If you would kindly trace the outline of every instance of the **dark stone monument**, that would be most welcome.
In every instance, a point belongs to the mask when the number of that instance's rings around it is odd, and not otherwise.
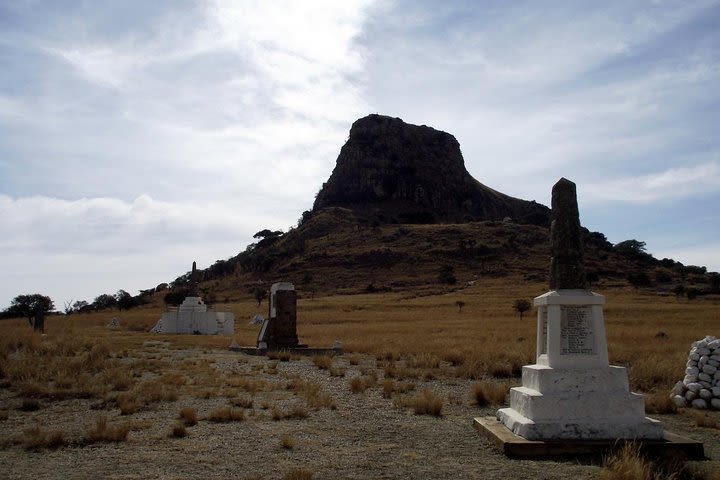
[[[269,318],[265,321],[258,337],[258,348],[262,348],[264,343],[265,348],[273,350],[302,347],[299,343],[296,330],[297,318],[296,308],[297,302],[297,297],[293,285],[289,283],[276,283],[271,286],[269,306]]]
[[[571,289],[587,289],[587,285],[581,240],[579,214],[576,195],[576,184],[562,177],[552,188],[551,219],[551,251],[550,290]]]
[[[198,288],[199,280],[199,274],[196,267],[196,263],[197,262],[193,261],[192,268],[189,281],[190,285],[189,290],[188,297],[199,297],[199,292]]]

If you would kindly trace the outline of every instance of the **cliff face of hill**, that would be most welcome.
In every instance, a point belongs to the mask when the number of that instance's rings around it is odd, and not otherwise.
[[[352,125],[349,138],[341,150],[332,174],[319,193],[313,207],[313,213],[330,206],[348,208],[360,217],[395,223],[440,223],[511,219],[517,223],[547,225],[549,221],[549,209],[537,203],[514,198],[487,187],[473,178],[466,170],[459,144],[452,135],[429,127],[407,124],[400,119],[373,114],[358,120]]]

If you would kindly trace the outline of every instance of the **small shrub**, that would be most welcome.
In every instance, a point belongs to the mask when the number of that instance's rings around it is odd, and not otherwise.
[[[118,398],[118,404],[119,408],[122,415],[129,415],[135,413],[140,409],[140,406],[135,398]]]
[[[244,410],[232,408],[226,406],[215,409],[208,414],[207,420],[218,423],[225,423],[235,421],[242,421],[245,419]]]
[[[278,407],[279,406],[273,405],[271,412],[271,417],[273,420],[294,419],[302,419],[306,418],[310,415],[303,406],[299,404],[295,404],[287,413]]]
[[[383,390],[382,394],[384,398],[391,398],[394,393],[405,393],[415,389],[415,384],[410,382],[395,381],[391,379],[387,379],[383,381]]]
[[[191,407],[185,407],[180,410],[179,417],[182,421],[184,425],[191,426],[196,425],[198,421],[197,414],[196,410]]]
[[[181,438],[185,437],[189,434],[188,433],[186,429],[185,424],[178,422],[173,427],[169,435],[171,437],[177,438]]]
[[[508,388],[507,384],[492,382],[478,382],[472,385],[472,396],[476,404],[481,407],[492,405],[500,405],[504,403]]]
[[[293,357],[290,352],[282,350],[284,351],[271,351],[267,352],[267,358],[273,360],[278,360],[282,362],[289,362]]]
[[[335,377],[344,377],[346,373],[346,369],[345,368],[334,365],[330,367],[329,372],[330,376]]]
[[[281,436],[280,443],[281,447],[285,449],[292,449],[295,445],[295,440],[290,436],[286,434],[285,434]]]
[[[361,362],[361,358],[359,354],[351,354],[346,357],[350,365],[357,365]]]

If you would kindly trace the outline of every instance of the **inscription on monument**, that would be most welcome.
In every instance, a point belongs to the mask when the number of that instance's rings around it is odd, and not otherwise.
[[[561,306],[561,330],[560,355],[592,355],[596,354],[595,347],[595,337],[592,325],[592,309],[588,306]]]
[[[540,307],[540,314],[541,330],[542,334],[541,341],[540,350],[539,354],[547,354],[547,339],[548,317],[548,311],[547,307]]]

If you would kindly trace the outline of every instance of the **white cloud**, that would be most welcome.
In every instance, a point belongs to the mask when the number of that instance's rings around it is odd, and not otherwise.
[[[661,201],[665,202],[720,191],[720,163],[713,162],[689,167],[676,167],[661,172],[633,177],[626,177],[604,182],[591,183],[584,186],[583,191],[589,201],[616,202],[625,202],[645,204]]]

